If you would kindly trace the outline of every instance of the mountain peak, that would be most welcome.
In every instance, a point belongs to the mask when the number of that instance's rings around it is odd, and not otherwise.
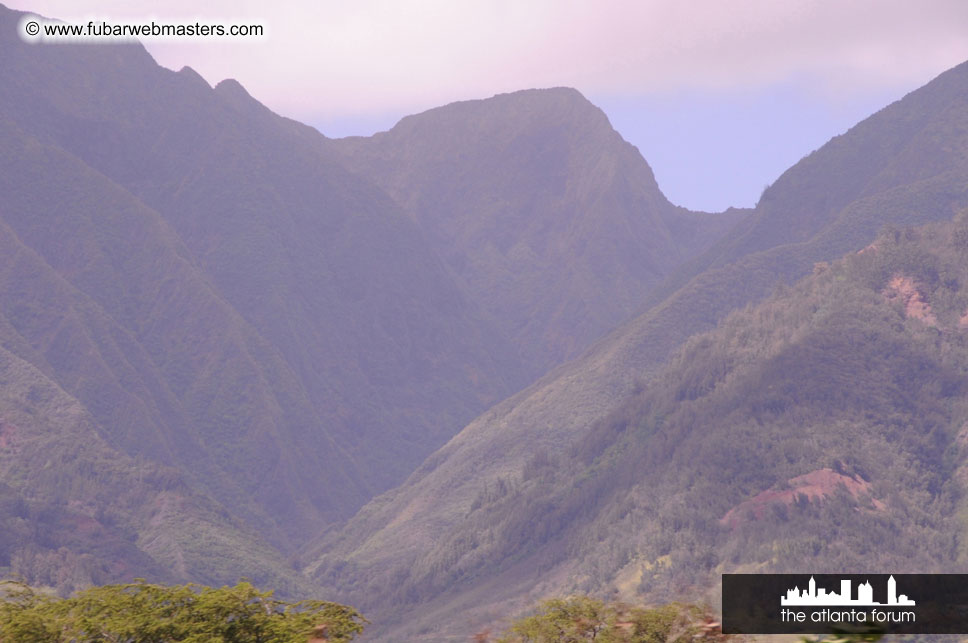
[[[199,73],[189,66],[184,66],[176,73],[181,77],[189,80],[196,84],[203,83],[205,88],[209,89],[210,85],[208,83]]]
[[[221,80],[215,87],[215,91],[224,97],[232,97],[240,99],[253,100],[251,96],[241,83],[232,78]]]
[[[221,81],[214,88],[215,93],[227,104],[237,112],[248,115],[252,117],[263,118],[274,115],[272,111],[252,96],[237,80],[229,78]]]
[[[559,87],[520,91],[451,104],[402,119],[391,131],[333,143],[349,168],[373,179],[416,220],[460,279],[464,280],[538,372],[579,354],[596,339],[629,316],[640,305],[642,297],[685,257],[703,247],[700,219],[675,209],[664,197],[646,160],[612,128],[605,114],[574,88]],[[548,267],[553,266],[557,277],[549,278]]]
[[[498,94],[489,99],[482,99],[486,101],[502,101],[524,103],[531,105],[546,106],[566,105],[571,106],[581,106],[599,111],[579,90],[571,87],[560,86],[548,88],[533,88]]]
[[[604,112],[590,102],[576,89],[565,87],[530,89],[495,95],[491,98],[460,101],[403,118],[391,131],[399,135],[407,135],[428,128],[462,129],[466,135],[476,133],[489,137],[494,130],[517,131],[522,128],[566,126],[587,132],[594,131],[605,134],[614,132]]]

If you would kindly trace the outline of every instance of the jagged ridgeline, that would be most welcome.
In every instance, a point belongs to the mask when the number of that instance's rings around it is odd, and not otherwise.
[[[139,45],[30,45],[17,38],[18,12],[0,11],[0,140],[0,348],[8,384],[0,411],[4,534],[0,534],[0,568],[61,589],[142,575],[152,579],[233,583],[241,574],[277,587],[282,576],[301,584],[295,549],[349,517],[373,495],[397,485],[468,422],[631,315],[642,297],[677,266],[715,241],[740,216],[693,213],[673,206],[661,195],[645,160],[611,128],[604,114],[573,89],[532,90],[450,106],[408,119],[383,138],[338,142],[269,111],[232,79],[212,87],[192,69],[165,70]]]
[[[373,615],[376,636],[454,633],[526,607],[533,597],[582,592],[693,600],[720,570],[848,569],[934,570],[962,565],[962,455],[968,314],[964,219],[923,229],[968,207],[968,63],[958,66],[837,137],[782,174],[752,211],[688,212],[666,201],[643,157],[574,89],[527,90],[428,110],[377,136],[334,141],[269,111],[231,79],[212,87],[191,69],[164,70],[139,46],[28,46],[16,37],[17,12],[0,10],[0,243],[0,570],[61,591],[143,575],[164,582],[235,583],[241,575],[293,595],[313,595],[318,588]]]

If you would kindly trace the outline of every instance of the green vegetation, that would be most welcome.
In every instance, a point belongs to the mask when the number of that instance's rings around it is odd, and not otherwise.
[[[0,347],[0,577],[16,576],[38,586],[52,587],[63,596],[83,587],[128,581],[137,575],[159,583],[192,580],[217,585],[244,572],[256,582],[278,588],[284,595],[303,595],[310,585],[293,573],[284,558],[210,499],[192,489],[182,472],[140,457],[131,457],[110,446],[97,432],[97,425],[78,400],[67,394],[40,371]]]
[[[480,605],[523,595],[537,582],[559,583],[556,591],[663,600],[688,596],[722,569],[845,568],[889,564],[898,571],[968,565],[965,446],[968,420],[968,278],[965,222],[921,229],[886,229],[870,251],[836,260],[867,245],[881,227],[947,220],[968,204],[968,66],[962,65],[811,154],[767,190],[755,211],[712,217],[675,208],[663,198],[645,161],[574,90],[529,91],[435,109],[370,140],[332,141],[269,112],[232,80],[211,89],[194,71],[165,71],[139,46],[40,49],[0,37],[0,114],[0,575],[16,574],[65,596],[83,586],[129,581],[223,583],[244,573],[286,595],[303,595],[307,574],[365,604],[411,616],[413,629],[433,627],[435,616],[414,606]],[[447,441],[469,420],[563,357],[575,355],[638,309],[646,312]],[[742,215],[734,230],[643,300],[670,271],[711,244]],[[379,497],[343,530],[329,528],[412,473],[406,486]],[[12,34],[20,14],[0,7],[0,27]]]
[[[478,418],[399,488],[364,507],[344,529],[322,536],[308,568],[323,584],[338,586],[375,613],[392,605],[415,605],[399,614],[421,612],[416,605],[459,604],[527,591],[530,579],[553,582],[560,592],[646,592],[655,600],[685,596],[722,568],[777,569],[797,562],[836,569],[894,563],[908,569],[936,569],[968,562],[958,469],[965,357],[961,324],[965,261],[943,235],[915,249],[918,234],[934,235],[930,228],[884,235],[877,252],[859,254],[886,224],[903,227],[948,220],[968,205],[967,65],[963,63],[803,159],[767,190],[757,208],[710,250],[684,266],[642,304],[645,312],[521,393]],[[937,323],[906,316],[906,296],[886,293],[895,271],[903,272],[932,310]],[[829,488],[819,498],[790,482],[799,476],[829,471],[866,490],[856,494]],[[748,504],[760,493],[784,494],[794,502]],[[733,508],[742,520],[720,523]],[[386,574],[400,580],[388,586],[379,581]]]
[[[491,320],[466,296],[410,219],[376,185],[342,168],[317,132],[271,113],[231,81],[213,89],[189,69],[176,73],[158,66],[141,46],[31,52],[21,41],[0,39],[0,82],[16,91],[0,94],[0,349],[15,363],[4,386],[26,389],[0,400],[0,415],[12,428],[0,440],[0,479],[10,490],[0,489],[0,568],[67,594],[74,588],[143,576],[154,581],[224,583],[244,574],[296,594],[304,580],[287,560],[302,543],[351,514],[372,495],[399,482],[468,420],[524,383],[521,361]],[[21,14],[0,6],[0,27],[13,30]],[[32,392],[19,378],[42,383]]]
[[[535,614],[517,619],[497,643],[579,643],[583,641],[596,641],[602,643],[674,643],[723,641],[726,637],[722,634],[719,624],[705,611],[695,606],[671,604],[655,608],[636,607],[618,603],[608,603],[586,596],[577,596],[563,599],[557,598],[542,602]]]
[[[868,633],[842,632],[836,634],[814,637],[804,637],[801,639],[802,643],[874,643],[884,638],[884,634],[878,632]],[[896,635],[892,638],[896,640],[900,639],[902,640],[907,637]]]
[[[198,585],[164,586],[142,582],[89,588],[68,599],[59,599],[40,593],[21,583],[0,583],[0,641],[14,641],[18,643],[105,642],[156,643],[304,643],[313,635],[334,643],[351,640],[362,631],[366,620],[353,608],[325,601],[307,600],[291,603],[274,599],[271,591],[262,592],[244,581],[233,587],[212,588]]]
[[[577,563],[561,560],[592,578],[589,588],[606,587],[621,568],[640,571],[639,592],[660,597],[673,586],[701,585],[716,571],[744,566],[766,571],[897,566],[913,570],[943,570],[964,561],[958,551],[964,528],[955,517],[964,501],[961,483],[962,431],[968,412],[962,396],[968,385],[968,334],[962,320],[968,308],[968,269],[961,246],[968,220],[954,223],[907,230],[887,229],[868,250],[830,265],[818,265],[817,273],[791,288],[781,287],[764,303],[732,314],[715,331],[692,338],[664,369],[600,421],[573,448],[564,473],[548,486],[528,485],[482,520],[501,523],[508,543],[534,552],[554,541],[567,543]],[[796,477],[813,472],[840,480],[824,491],[799,486]],[[758,506],[750,501],[766,491],[778,498]],[[865,492],[849,493],[843,482],[862,484]],[[734,508],[739,519],[726,524],[722,519]]]
[[[813,275],[792,286],[779,286],[765,302],[731,313],[715,330],[693,337],[655,375],[647,376],[566,448],[525,458],[516,474],[506,469],[467,498],[463,517],[411,560],[399,557],[389,571],[397,580],[381,600],[396,604],[415,604],[501,576],[524,584],[539,568],[544,577],[567,578],[566,591],[665,601],[703,597],[717,574],[730,570],[775,572],[885,568],[914,572],[954,570],[968,563],[964,491],[968,374],[968,215],[953,222],[906,229],[886,228],[869,249],[832,263],[818,264]],[[357,558],[341,570],[337,561],[324,559],[321,576],[345,573],[343,584],[362,595],[381,591],[375,575]]]

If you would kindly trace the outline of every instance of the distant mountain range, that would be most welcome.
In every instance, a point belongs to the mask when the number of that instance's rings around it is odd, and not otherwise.
[[[950,571],[965,566],[964,500],[968,357],[968,63],[952,69],[803,158],[766,190],[755,209],[702,214],[675,207],[662,194],[645,159],[613,130],[604,114],[571,88],[529,90],[435,108],[372,137],[335,140],[269,111],[231,79],[211,87],[189,67],[176,72],[159,67],[140,45],[27,46],[15,36],[19,13],[0,6],[0,430],[0,572],[66,593],[83,585],[129,579],[233,583],[243,576],[288,595],[313,595],[353,603],[373,621],[373,636],[387,640],[459,638],[550,595],[582,591],[632,601],[715,599],[716,574],[726,571]]]
[[[446,109],[490,111],[489,128],[466,142],[467,166],[448,160],[457,149],[441,140],[435,112],[406,120],[376,146],[327,139],[312,129],[273,114],[230,79],[213,88],[188,67],[175,73],[158,66],[141,46],[31,46],[15,37],[20,13],[0,7],[0,133],[0,244],[0,344],[13,371],[49,392],[41,395],[15,377],[2,416],[9,422],[10,467],[0,471],[11,501],[1,518],[16,527],[0,545],[0,568],[60,588],[138,575],[234,583],[239,575],[280,583],[304,583],[285,559],[318,534],[350,516],[371,497],[403,481],[427,457],[482,411],[516,391],[626,318],[655,284],[721,235],[738,216],[692,213],[672,207],[661,195],[644,160],[609,127],[604,115],[572,90],[528,92]],[[89,524],[70,544],[36,538],[40,525],[78,522]],[[376,154],[413,160],[385,161],[382,172],[366,170]],[[42,419],[59,415],[51,400],[73,409],[71,422]],[[530,220],[535,227],[521,244],[515,228]],[[477,114],[464,114],[453,126],[481,124]],[[440,192],[457,170],[466,182]],[[36,478],[63,459],[58,476]],[[393,177],[395,166],[421,176]],[[97,543],[118,541],[108,552]],[[51,441],[32,439],[47,430]]]
[[[526,601],[552,593],[618,591],[627,598],[700,596],[722,570],[778,569],[801,561],[840,572],[840,565],[898,564],[908,570],[961,564],[960,523],[943,520],[956,508],[960,431],[965,419],[956,405],[963,366],[960,350],[961,254],[941,249],[960,228],[907,232],[889,228],[887,249],[864,252],[900,268],[863,277],[853,258],[832,271],[827,262],[869,248],[879,229],[947,220],[968,208],[968,64],[963,64],[864,121],[796,164],[768,189],[756,209],[705,252],[685,264],[646,298],[644,312],[531,386],[481,415],[430,458],[400,487],[372,501],[340,531],[328,533],[314,548],[307,570],[323,583],[376,613],[407,615],[408,632],[452,632],[526,606]],[[888,508],[874,513],[878,528],[895,534],[887,558],[876,557],[860,520],[839,538],[828,516],[780,527],[756,523],[757,547],[741,545],[721,519],[784,507],[761,500],[772,489],[793,489],[807,498],[806,513],[821,511],[810,497],[837,496],[840,484],[866,490],[843,501]],[[946,324],[906,320],[901,301],[948,307]],[[724,317],[772,294],[774,299],[723,323]],[[785,285],[813,272],[821,273],[791,291]],[[876,465],[865,451],[892,452]],[[937,544],[918,552],[913,544],[920,537]],[[903,481],[902,468],[922,472]],[[876,327],[893,316],[891,331]],[[830,531],[831,545],[814,540]],[[817,490],[799,480],[822,480]],[[915,506],[931,517],[912,518]],[[810,308],[799,301],[810,292]]]

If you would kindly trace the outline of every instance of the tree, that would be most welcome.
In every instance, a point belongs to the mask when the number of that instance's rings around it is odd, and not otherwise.
[[[155,643],[179,642],[192,643],[305,643],[312,636],[325,632],[326,640],[334,643],[351,640],[362,631],[366,620],[353,608],[325,601],[307,600],[291,603],[274,599],[271,591],[260,591],[245,581],[233,587],[212,588],[194,584],[166,586],[142,582],[89,588],[66,600],[42,594],[21,583],[8,582],[0,586],[0,642],[14,641],[26,643],[66,642]]]
[[[718,623],[699,607],[679,604],[671,604],[656,608],[634,607],[619,603],[608,603],[586,596],[577,596],[564,599],[552,599],[542,603],[535,614],[517,620],[498,643],[579,643],[585,641],[595,641],[599,643],[648,643],[720,641],[725,638]]]

